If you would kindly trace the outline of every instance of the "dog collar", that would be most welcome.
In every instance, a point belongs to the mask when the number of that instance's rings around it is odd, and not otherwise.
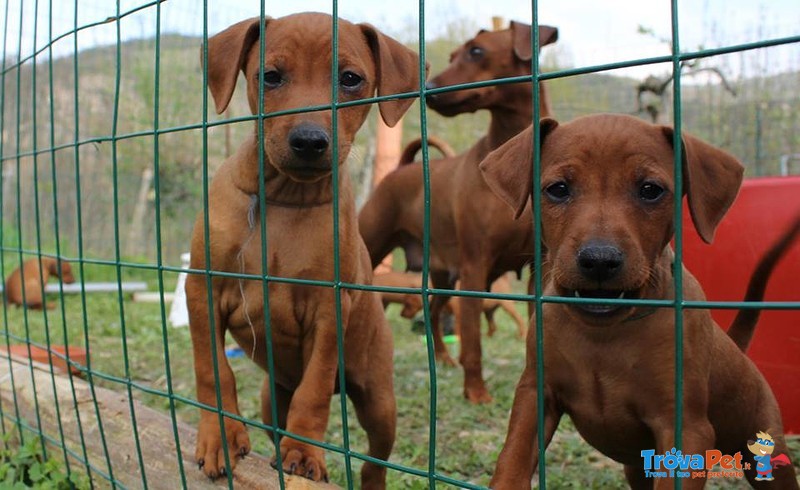
[[[624,320],[624,322],[636,321],[651,315],[656,312],[657,308],[652,307],[641,310],[634,315]]]
[[[307,203],[298,203],[282,202],[267,198],[264,199],[265,204],[279,207],[288,208],[295,208],[299,209],[304,208],[311,208],[331,204],[332,200],[321,201],[317,202]]]
[[[294,208],[298,209],[303,208],[311,208],[331,204],[333,200],[325,200],[308,203],[303,203],[281,202],[281,201],[265,197],[264,202],[267,205],[285,208]],[[251,206],[256,206],[259,197],[255,194],[251,194]]]

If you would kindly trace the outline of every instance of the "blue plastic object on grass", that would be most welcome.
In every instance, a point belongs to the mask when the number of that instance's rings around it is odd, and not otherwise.
[[[225,349],[225,353],[228,358],[237,358],[244,357],[244,351],[239,346],[235,346],[233,347],[229,347]]]

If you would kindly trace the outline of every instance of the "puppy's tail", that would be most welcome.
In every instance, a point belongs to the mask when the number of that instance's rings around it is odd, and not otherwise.
[[[402,153],[397,167],[400,167],[414,162],[418,151],[422,148],[422,138],[416,138],[407,144]],[[434,136],[428,136],[427,140],[429,147],[434,147],[446,158],[454,157],[456,153],[448,143],[441,139]]]
[[[761,301],[764,296],[765,290],[772,272],[774,268],[792,244],[800,231],[800,214],[798,214],[789,227],[764,255],[757,265],[748,285],[744,301],[751,302]],[[761,309],[740,309],[728,331],[728,335],[744,353],[747,349],[754,333],[756,324],[760,314]]]

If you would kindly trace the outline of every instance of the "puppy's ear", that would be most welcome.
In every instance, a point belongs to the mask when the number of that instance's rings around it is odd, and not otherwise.
[[[734,156],[686,133],[682,135],[682,168],[684,179],[684,186],[683,190],[686,195],[692,220],[701,238],[707,243],[711,243],[717,227],[737,196],[743,177],[744,167]],[[674,132],[671,127],[662,127],[663,131],[670,145],[672,145]]]
[[[208,52],[208,85],[215,103],[217,114],[224,112],[230,101],[235,88],[239,70],[243,70],[246,62],[246,57],[254,43],[259,39],[259,17],[255,17],[240,22],[209,38],[207,46]],[[203,61],[202,47],[201,49],[201,65]]]
[[[546,25],[539,25],[539,46],[541,50],[541,48],[550,44],[554,44],[558,39],[559,32],[557,27],[550,26]]]
[[[514,210],[516,220],[522,214],[530,197],[532,188],[533,138],[533,126],[531,126],[489,154],[479,165],[480,171],[491,190]],[[540,142],[544,141],[545,136],[558,126],[557,121],[549,118],[543,118],[539,123]]]
[[[41,259],[41,263],[44,268],[46,268],[51,275],[57,275],[58,273],[59,262],[57,259],[50,257],[45,257]]]
[[[415,52],[368,24],[358,24],[368,41],[376,65],[378,82],[377,83],[377,91],[379,96],[404,93],[419,90],[419,57]],[[404,98],[406,99],[391,100],[379,102],[379,107],[382,118],[388,126],[393,127],[413,103],[416,98]],[[426,76],[430,66],[426,64]]]
[[[512,33],[512,39],[515,56],[522,61],[530,61],[532,58],[531,35],[531,26],[527,24],[511,21],[510,26]],[[545,25],[539,25],[539,49],[545,46],[556,42],[558,38],[558,29],[554,27]]]
[[[69,284],[74,283],[75,279],[72,273],[71,265],[65,260],[60,261],[61,272],[60,277],[62,282]],[[58,275],[57,272],[53,275]]]

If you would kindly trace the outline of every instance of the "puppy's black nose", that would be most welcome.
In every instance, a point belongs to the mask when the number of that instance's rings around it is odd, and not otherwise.
[[[330,142],[328,134],[324,129],[316,125],[307,123],[303,123],[293,128],[289,133],[288,138],[289,146],[297,157],[307,160],[312,160],[317,158],[326,152]]]
[[[428,81],[427,83],[426,81],[426,89],[429,90],[437,88],[437,84],[436,83],[432,81]],[[437,98],[437,94],[429,94],[425,96],[428,98],[433,99]]]
[[[599,282],[613,278],[619,272],[624,261],[624,255],[618,248],[611,244],[600,242],[595,242],[587,244],[577,251],[577,261],[579,269],[582,275],[588,278]]]

